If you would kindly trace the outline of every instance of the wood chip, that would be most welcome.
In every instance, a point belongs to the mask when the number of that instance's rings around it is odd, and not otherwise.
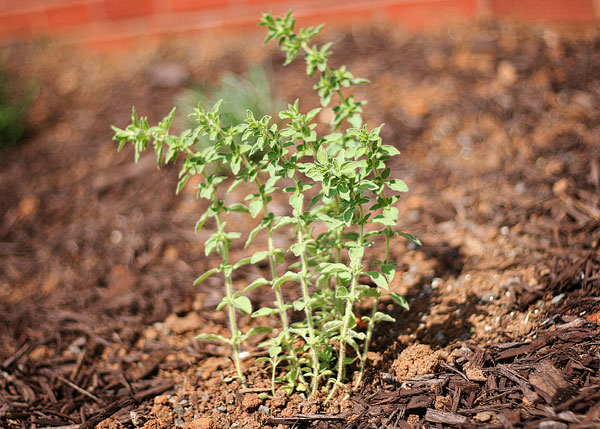
[[[578,390],[573,386],[564,378],[562,373],[554,366],[550,360],[543,360],[539,365],[535,371],[530,374],[529,381],[535,389],[544,399],[548,403],[556,406],[577,395]]]
[[[460,425],[465,424],[469,421],[467,418],[458,414],[427,408],[425,416],[425,420],[432,423],[439,423],[453,425]]]

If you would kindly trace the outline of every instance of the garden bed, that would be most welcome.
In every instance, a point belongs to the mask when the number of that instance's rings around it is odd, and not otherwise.
[[[176,199],[177,168],[157,172],[152,154],[134,165],[131,151],[117,154],[109,125],[125,126],[131,104],[154,122],[167,113],[186,80],[164,78],[174,69],[206,83],[216,82],[224,71],[240,72],[259,60],[272,66],[276,89],[287,102],[300,97],[300,108],[317,104],[300,63],[284,68],[282,55],[254,40],[201,44],[170,42],[156,52],[140,49],[126,59],[102,59],[53,47],[25,46],[5,49],[9,69],[37,79],[42,90],[30,114],[30,132],[23,144],[0,153],[0,421],[3,427],[187,427],[419,427],[594,427],[600,423],[599,335],[600,301],[600,124],[600,32],[582,29],[576,32],[542,27],[523,28],[492,23],[468,29],[455,28],[439,35],[407,35],[391,29],[364,28],[347,33],[327,33],[334,42],[333,64],[346,64],[355,75],[372,80],[357,89],[357,96],[371,100],[363,115],[370,126],[385,122],[382,138],[402,151],[392,168],[411,188],[398,204],[402,228],[422,239],[422,248],[396,240],[391,252],[401,268],[390,288],[408,298],[409,313],[382,299],[381,305],[398,321],[378,325],[363,388],[346,401],[340,397],[325,406],[321,395],[309,401],[297,394],[261,400],[258,394],[269,391],[269,369],[253,360],[264,352],[249,346],[243,364],[250,380],[247,389],[222,380],[234,372],[227,347],[193,340],[196,333],[226,331],[225,315],[214,310],[222,290],[218,277],[194,288],[197,275],[218,264],[218,257],[204,257],[203,243],[209,234],[192,232],[200,210],[191,187]],[[234,285],[240,289],[267,270],[267,266],[237,271]],[[272,296],[251,295],[254,304],[271,304]],[[246,255],[242,240],[231,249],[236,256]],[[251,226],[240,223],[237,230],[248,232]],[[319,119],[328,122],[327,111]]]

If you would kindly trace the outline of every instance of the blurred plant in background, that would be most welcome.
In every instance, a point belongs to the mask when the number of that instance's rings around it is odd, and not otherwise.
[[[177,124],[180,129],[192,128],[196,126],[196,121],[189,116],[199,104],[204,105],[213,105],[219,100],[223,100],[220,109],[222,125],[228,127],[244,122],[247,117],[247,110],[251,110],[258,118],[266,115],[277,117],[276,113],[284,108],[285,104],[276,94],[265,66],[255,65],[250,67],[246,73],[242,75],[229,72],[225,73],[219,86],[211,88],[203,88],[197,83],[191,88],[178,95],[175,100],[175,104],[181,115],[181,123]],[[197,143],[197,149],[201,150],[213,144],[208,136],[202,136]],[[228,167],[221,163],[217,165],[211,167],[221,173],[230,172]],[[256,143],[251,136],[248,143]]]
[[[27,113],[29,107],[37,92],[37,85],[30,83],[25,85],[21,85],[11,78],[0,63],[0,149],[16,144],[23,136],[25,132]]]

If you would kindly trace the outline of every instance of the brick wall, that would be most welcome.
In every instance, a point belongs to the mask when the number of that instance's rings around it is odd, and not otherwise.
[[[68,42],[98,43],[131,41],[142,37],[223,29],[230,31],[248,31],[255,27],[261,12],[271,10],[277,14],[285,13],[289,8],[293,8],[298,19],[302,25],[313,23],[344,24],[362,22],[378,19],[390,20],[411,30],[424,30],[446,24],[450,21],[491,17],[528,20],[539,20],[577,23],[597,20],[600,15],[600,0],[299,0],[295,1],[289,0],[0,0],[0,43],[21,38],[49,36]]]

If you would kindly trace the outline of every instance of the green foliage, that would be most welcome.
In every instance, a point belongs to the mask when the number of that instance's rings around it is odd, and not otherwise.
[[[32,98],[34,88],[30,84],[30,88],[24,91],[16,87],[14,83],[8,76],[5,71],[0,68],[0,148],[16,144],[24,134],[28,107]]]
[[[356,360],[361,366],[356,386],[361,385],[374,325],[378,322],[394,322],[392,317],[377,310],[379,298],[386,293],[401,307],[409,309],[404,297],[387,290],[395,275],[396,262],[390,259],[390,240],[399,235],[418,243],[418,239],[396,229],[399,213],[396,204],[407,187],[401,179],[391,177],[389,161],[400,152],[392,146],[383,144],[380,134],[382,126],[370,128],[362,122],[361,107],[364,103],[343,92],[366,80],[356,78],[343,66],[337,69],[328,67],[327,58],[331,55],[330,44],[319,47],[310,43],[321,27],[294,30],[294,19],[290,12],[284,17],[275,18],[269,14],[263,14],[261,25],[268,27],[267,40],[275,40],[286,54],[286,65],[303,53],[309,76],[318,75],[314,88],[319,93],[322,106],[333,104],[334,117],[328,134],[319,135],[315,120],[321,108],[301,109],[298,100],[279,113],[282,126],[267,115],[259,117],[249,110],[242,121],[226,124],[219,100],[210,110],[199,104],[191,115],[196,125],[178,136],[169,133],[173,112],[156,126],[151,127],[133,111],[132,122],[126,129],[113,128],[120,149],[129,142],[134,145],[136,160],[152,141],[160,165],[183,158],[178,191],[192,175],[200,175],[204,181],[197,187],[198,197],[209,200],[208,208],[198,221],[197,230],[211,217],[217,227],[205,244],[206,255],[217,251],[223,262],[198,278],[197,283],[212,275],[223,275],[225,288],[224,298],[217,308],[228,311],[231,338],[203,335],[199,339],[222,341],[232,345],[239,381],[244,381],[239,358],[239,345],[251,335],[271,331],[265,327],[242,333],[237,326],[237,314],[251,314],[253,318],[278,317],[282,326],[260,346],[268,350],[268,356],[262,359],[271,363],[273,390],[278,386],[290,393],[295,390],[314,394],[320,386],[330,390],[329,399],[344,381],[347,366]],[[267,237],[267,247],[237,262],[229,261],[232,241],[242,238],[240,233],[228,230],[224,218],[233,211],[259,218],[260,224],[244,238],[248,246],[259,233]],[[259,263],[268,260],[270,276],[253,281],[242,291],[233,291],[231,273],[243,265]],[[272,307],[254,308],[245,294],[254,289],[268,287],[274,290],[276,299]],[[227,206],[223,195],[243,182],[253,184],[255,190],[242,201]],[[359,330],[354,312],[357,302],[372,299],[372,313],[362,318],[367,324],[366,333]],[[279,228],[286,228],[297,238],[287,249],[275,248],[273,234]],[[229,166],[236,176],[229,181],[206,170],[206,166],[214,161]],[[384,260],[368,260],[369,250],[377,240],[385,243]],[[273,198],[290,201],[288,215],[277,215],[269,205]],[[299,288],[302,296],[294,302],[284,302],[282,288]],[[289,323],[290,311],[304,313],[301,322]],[[207,138],[213,143],[203,148],[195,146],[201,138]],[[370,278],[372,286],[360,283],[362,278]]]
[[[243,75],[231,73],[225,73],[219,85],[213,88],[203,88],[197,84],[176,97],[175,103],[178,109],[184,114],[181,116],[188,119],[181,122],[182,127],[195,127],[195,120],[190,116],[197,105],[212,105],[221,99],[220,118],[221,124],[227,128],[246,121],[246,110],[252,111],[255,116],[262,117],[275,114],[283,107],[283,103],[276,95],[270,83],[268,74],[264,66],[256,65],[249,68],[248,72]],[[198,136],[196,144],[198,149],[203,149],[213,144],[207,136]],[[222,168],[222,164],[214,164],[212,169],[224,174],[229,173],[228,169]],[[249,143],[255,143],[251,139]]]

